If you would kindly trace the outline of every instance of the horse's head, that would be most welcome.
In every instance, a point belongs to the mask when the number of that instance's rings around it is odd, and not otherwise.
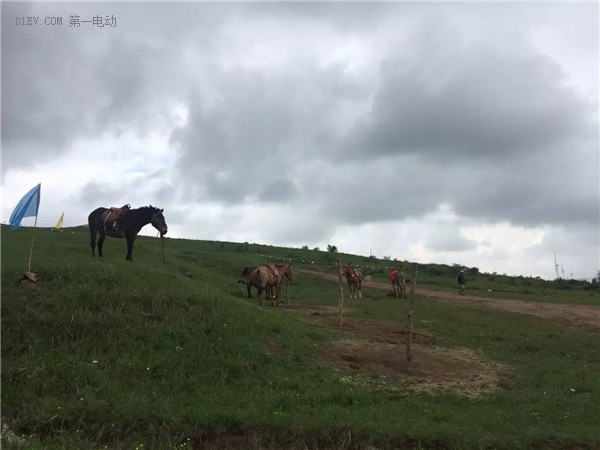
[[[344,268],[343,274],[346,279],[350,282],[352,279],[353,281],[360,280],[362,277],[362,273],[350,265],[346,265]]]
[[[285,276],[290,282],[293,279],[291,267],[292,266],[288,265],[284,267],[283,276]]]
[[[151,220],[151,224],[160,232],[161,236],[167,234],[168,229],[165,218],[162,213],[163,213],[164,209],[154,208],[154,213]]]

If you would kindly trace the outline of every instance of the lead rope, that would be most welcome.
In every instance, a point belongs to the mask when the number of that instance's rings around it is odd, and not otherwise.
[[[166,270],[165,256],[164,245],[164,236],[158,230],[157,234],[157,238],[160,234],[161,241],[162,253],[163,265],[163,269]]]
[[[163,260],[163,269],[166,270],[165,256],[164,245],[164,237],[161,233],[162,254]]]

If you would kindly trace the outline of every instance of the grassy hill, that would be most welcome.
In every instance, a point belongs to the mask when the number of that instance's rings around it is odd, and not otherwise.
[[[346,300],[348,327],[336,329],[337,284],[296,271],[290,290],[291,308],[259,307],[256,298],[247,299],[244,285],[237,283],[243,267],[285,258],[293,267],[332,272],[336,255],[322,251],[281,248],[257,244],[165,239],[166,264],[163,268],[160,239],[141,236],[135,244],[132,263],[125,261],[125,241],[106,239],[103,259],[91,257],[88,229],[37,230],[31,268],[43,280],[33,288],[19,283],[20,276],[26,268],[33,229],[23,228],[13,232],[2,226],[2,448],[203,448],[209,445],[226,448],[362,448],[369,444],[381,448],[511,448],[520,447],[593,448],[599,446],[600,363],[597,333],[523,315],[455,307],[417,296],[418,314],[415,324],[415,374],[394,378],[395,368],[385,364],[405,351],[402,342],[408,303],[388,297],[386,291],[367,290],[362,300]],[[598,305],[598,294],[589,283],[556,284],[531,278],[494,276],[471,270],[468,289],[482,295]],[[455,267],[431,265],[420,267],[418,286],[455,291]],[[344,260],[364,267],[374,280],[385,281],[389,266],[401,263],[339,254]],[[362,344],[373,356],[340,357]],[[428,378],[438,361],[451,361],[438,369],[437,379]],[[364,324],[373,325],[368,340],[362,333]],[[485,370],[494,375],[487,381],[480,376]],[[476,385],[481,392],[475,394],[467,388]]]

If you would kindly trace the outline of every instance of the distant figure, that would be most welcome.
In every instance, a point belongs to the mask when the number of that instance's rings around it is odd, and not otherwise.
[[[459,276],[458,275],[459,293],[461,295],[465,295],[464,293],[465,285],[464,270],[461,270]]]
[[[238,282],[246,284],[247,290],[248,298],[252,298],[251,294],[251,290],[252,284],[250,280],[250,273],[256,269],[256,267],[245,267],[241,275],[245,279]],[[267,285],[266,294],[267,299],[271,299],[273,295],[272,291],[272,287],[268,286]]]

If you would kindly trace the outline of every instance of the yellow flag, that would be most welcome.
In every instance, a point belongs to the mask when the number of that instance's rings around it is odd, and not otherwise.
[[[56,229],[60,229],[62,227],[64,215],[64,212],[63,212],[60,217],[55,227]]]

